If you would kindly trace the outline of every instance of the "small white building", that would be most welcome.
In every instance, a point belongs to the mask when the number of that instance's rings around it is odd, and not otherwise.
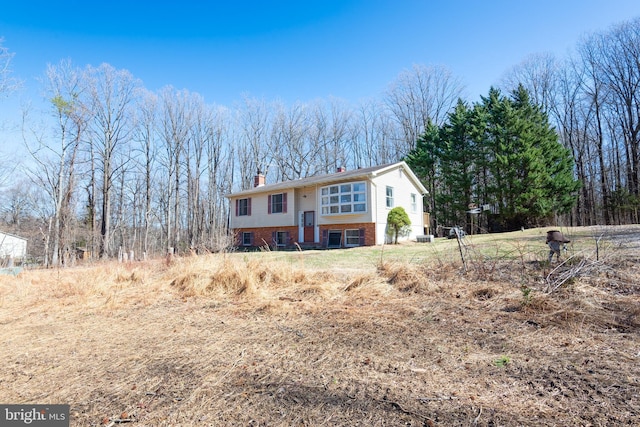
[[[26,257],[27,251],[27,239],[23,238],[13,235],[0,232],[0,260],[9,259],[15,259],[22,260]]]

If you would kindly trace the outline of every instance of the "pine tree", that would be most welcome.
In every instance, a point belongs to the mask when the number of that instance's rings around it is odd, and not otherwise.
[[[461,101],[449,115],[448,122],[439,129],[430,128],[419,141],[415,149],[408,157],[409,164],[418,170],[429,170],[430,188],[434,188],[438,194],[432,196],[434,201],[433,212],[450,225],[462,222],[469,204],[474,203],[490,205],[492,209],[490,229],[516,229],[522,226],[536,226],[550,222],[554,214],[568,213],[575,204],[580,183],[574,178],[572,154],[559,143],[555,130],[550,124],[546,114],[532,102],[526,89],[521,85],[510,97],[503,96],[498,89],[491,88],[487,97],[482,97],[482,101],[469,108]]]
[[[472,112],[463,101],[459,100],[453,112],[449,113],[448,122],[441,128],[440,137],[438,142],[442,176],[441,179],[444,189],[437,197],[439,207],[442,211],[442,216],[448,224],[455,225],[466,223],[466,213],[469,205],[475,201],[475,171],[477,166],[476,157],[477,152],[473,138],[470,117]]]

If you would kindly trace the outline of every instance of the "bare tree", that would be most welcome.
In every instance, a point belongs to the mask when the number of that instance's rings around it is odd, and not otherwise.
[[[69,227],[73,220],[75,213],[71,207],[77,182],[76,171],[76,164],[79,146],[87,124],[87,113],[80,101],[84,89],[82,73],[68,61],[63,61],[58,65],[48,65],[46,73],[46,91],[56,125],[53,133],[58,141],[57,145],[49,142],[44,136],[34,136],[35,141],[25,137],[25,145],[35,161],[36,167],[30,170],[30,176],[48,192],[54,207],[47,236],[52,239],[51,264],[55,266],[61,262],[63,252],[71,250],[68,246]],[[50,257],[45,253],[45,265]]]
[[[270,115],[269,107],[265,101],[261,99],[251,98],[245,95],[238,113],[239,141],[236,151],[238,159],[238,164],[240,176],[240,188],[245,189],[250,188],[253,184],[253,178],[257,172],[268,175],[270,167],[273,161],[272,156],[268,149],[268,140],[270,133]]]
[[[627,174],[629,192],[636,197],[640,196],[640,53],[640,18],[624,23],[615,28],[608,34],[601,53],[602,62],[601,66],[602,72],[601,76],[609,91],[611,108],[623,139],[626,159],[625,165]],[[637,217],[633,220],[637,221]]]
[[[208,128],[211,122],[209,107],[205,106],[204,99],[199,95],[193,94],[190,100],[189,107],[192,119],[188,141],[185,154],[187,188],[186,199],[187,208],[186,212],[188,248],[198,248],[204,240],[205,225],[205,209],[202,198],[203,177],[206,177],[206,169],[205,152],[210,134]]]
[[[541,106],[545,111],[549,111],[553,106],[559,69],[558,60],[551,54],[533,54],[519,64],[515,66],[503,77],[501,87],[505,93],[510,93],[521,85],[528,91],[533,102],[537,105]]]
[[[141,220],[142,226],[141,246],[140,250],[145,257],[149,252],[149,235],[151,226],[153,193],[154,189],[154,182],[156,178],[157,144],[157,110],[158,99],[157,95],[143,89],[138,99],[138,104],[135,110],[136,116],[135,116],[134,139],[137,144],[137,149],[140,156],[136,156],[137,160],[138,173],[142,176],[141,194],[139,195],[142,199],[142,216]]]
[[[191,95],[187,90],[177,91],[170,86],[162,90],[160,94],[160,138],[165,151],[161,158],[161,162],[164,169],[163,173],[166,179],[161,186],[165,193],[162,201],[164,213],[168,249],[176,250],[181,238],[182,220],[183,216],[181,194],[183,182],[183,172],[182,168],[189,142],[192,123],[192,114],[189,104]]]
[[[9,189],[0,193],[0,218],[7,224],[19,229],[22,222],[29,217],[30,212],[33,208],[32,197],[32,191],[33,183],[24,178],[13,183],[15,184]]]
[[[4,39],[0,38],[0,96],[7,95],[20,87],[21,83],[18,79],[12,77],[11,63],[14,53],[9,52],[8,48],[3,46]],[[14,173],[16,168],[16,162],[11,159],[8,153],[4,154],[0,153],[0,187],[5,184]]]
[[[211,109],[206,128],[207,135],[205,148],[207,169],[207,204],[206,214],[208,238],[206,242],[207,249],[216,251],[223,248],[228,244],[225,238],[227,225],[226,220],[228,210],[227,201],[224,196],[231,192],[234,159],[232,154],[230,132],[230,122],[229,111],[222,107],[215,107]]]
[[[90,141],[96,154],[101,174],[100,189],[101,204],[100,215],[100,241],[99,256],[108,257],[113,255],[111,228],[112,206],[112,192],[115,180],[115,174],[123,172],[123,164],[118,164],[118,152],[132,140],[132,108],[139,82],[126,70],[118,70],[108,64],[103,64],[96,68],[88,67],[89,105],[93,115],[91,126],[92,131]]]
[[[15,54],[9,51],[9,49],[3,46],[4,39],[0,37],[0,95],[13,92],[21,86],[22,82],[16,78],[12,76],[11,62]]]
[[[325,146],[331,154],[327,160],[326,166],[330,168],[327,172],[331,173],[336,171],[338,167],[355,167],[360,166],[353,163],[354,143],[349,137],[349,132],[351,128],[352,114],[345,102],[336,98],[331,98],[329,101],[328,140]]]
[[[462,95],[463,87],[460,80],[452,75],[447,68],[440,66],[432,66],[414,65],[411,70],[402,71],[386,92],[386,103],[403,133],[404,155],[415,148],[416,142],[425,129],[427,123],[431,122],[437,125],[443,124],[449,111],[454,107],[457,101]]]
[[[381,103],[376,100],[368,100],[361,103],[356,112],[350,130],[356,166],[365,167],[389,163],[399,160],[403,157],[405,145],[397,143],[403,139],[398,134],[398,127],[394,125],[393,119]]]
[[[268,143],[268,151],[273,154],[273,160],[278,168],[278,181],[283,181],[297,179],[308,175],[315,157],[319,154],[308,144],[309,140],[307,137],[309,125],[306,105],[297,103],[288,109],[283,103],[274,103],[273,122],[271,128],[271,136]]]
[[[579,47],[579,52],[581,59],[580,69],[582,77],[580,81],[580,89],[583,96],[583,103],[576,111],[582,112],[582,117],[584,118],[586,146],[586,157],[579,160],[587,164],[587,168],[595,171],[585,177],[586,188],[591,192],[584,195],[591,199],[594,207],[598,201],[595,191],[595,183],[594,179],[598,176],[602,210],[605,224],[609,224],[611,220],[610,215],[610,206],[608,168],[605,153],[606,135],[602,124],[605,119],[607,99],[610,95],[602,77],[602,53],[605,48],[606,38],[599,35],[594,35],[583,42]],[[597,154],[597,172],[595,170],[594,163],[596,159],[591,155],[592,145],[595,145],[595,150]]]

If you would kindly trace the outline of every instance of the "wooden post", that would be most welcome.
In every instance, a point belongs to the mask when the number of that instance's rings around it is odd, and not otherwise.
[[[457,226],[454,229],[456,236],[459,248],[459,250],[463,264],[463,273],[466,274],[467,269],[466,262],[463,251],[462,246],[462,237]]]

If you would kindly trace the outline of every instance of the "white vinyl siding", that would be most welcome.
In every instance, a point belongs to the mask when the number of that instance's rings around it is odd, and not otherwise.
[[[416,235],[420,235],[424,234],[423,225],[422,202],[422,194],[425,190],[415,185],[408,173],[400,173],[395,168],[384,173],[380,173],[372,179],[372,186],[376,191],[372,198],[376,200],[375,209],[375,215],[373,219],[376,224],[376,244],[383,244],[388,235],[386,234],[387,228],[386,220],[390,209],[399,206],[403,207],[408,214],[411,221],[411,230],[410,235],[405,238],[409,240],[414,239]],[[414,213],[412,206],[413,203],[412,194],[416,194],[416,210]],[[387,202],[392,203],[392,206],[388,206]]]

